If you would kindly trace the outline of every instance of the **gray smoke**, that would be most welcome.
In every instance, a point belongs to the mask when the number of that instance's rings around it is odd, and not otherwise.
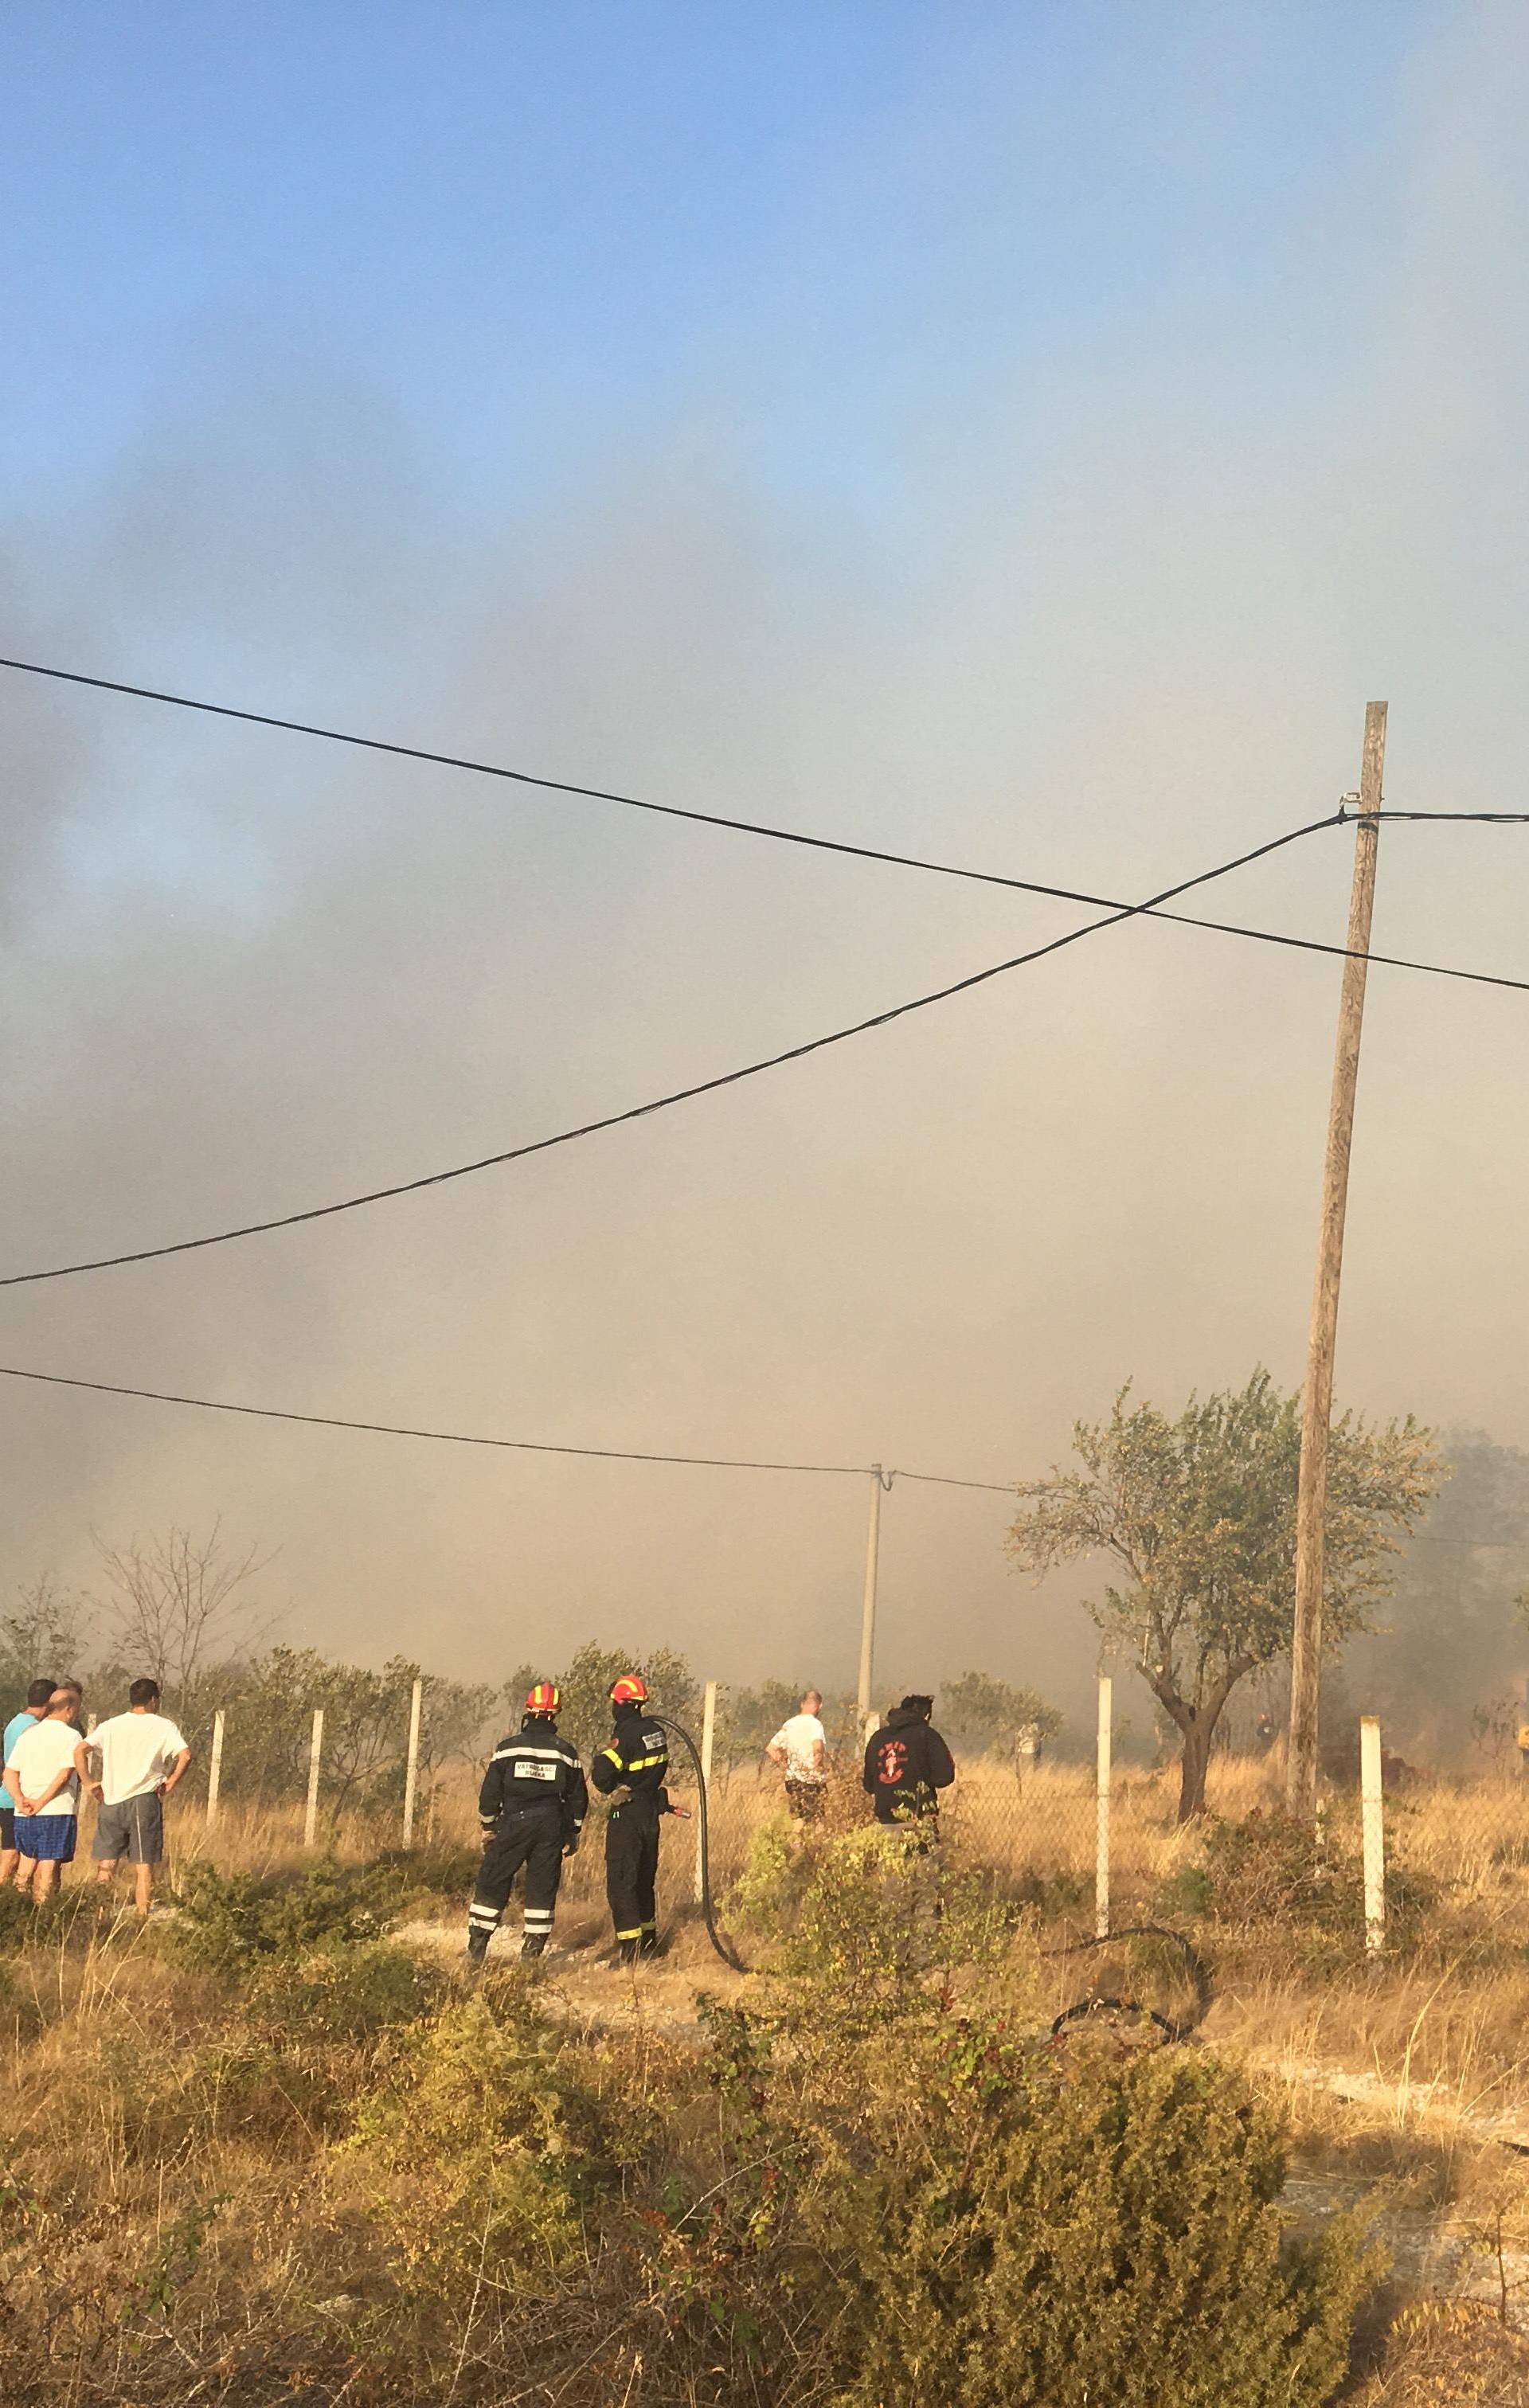
[[[659,796],[1133,896],[1325,810],[1354,780],[1365,699],[1392,700],[1391,799],[1453,808],[1522,807],[1523,443],[1523,21],[1486,13],[1437,32],[1398,111],[1395,145],[1287,225],[1273,314],[1183,286],[1098,343],[1074,333],[1038,363],[1017,344],[979,400],[950,392],[903,426],[894,480],[849,494],[777,473],[742,356],[787,359],[807,337],[793,296],[765,292],[697,372],[708,403],[591,453],[534,502],[464,517],[434,482],[427,444],[343,364],[295,340],[210,339],[106,484],[6,536],[0,646]],[[642,1125],[423,1197],[177,1262],[5,1294],[5,1360],[279,1405],[602,1445],[887,1463],[998,1481],[1042,1469],[1129,1374],[1155,1398],[1301,1369],[1336,968],[1221,938],[1138,924],[857,1045]],[[6,1268],[199,1230],[431,1168],[637,1100],[952,978],[1073,924],[1069,907],[879,869],[7,678],[3,686]],[[685,1649],[703,1673],[850,1675],[864,1541],[865,1484],[481,1455],[7,1389],[6,1563],[82,1574],[93,1524],[115,1535],[212,1519],[283,1551],[264,1587],[295,1636],[375,1657],[404,1644],[464,1674],[627,1633]],[[1378,972],[1372,982],[1339,1371],[1346,1398],[1528,1438],[1522,1390],[1522,999]],[[936,1682],[976,1662],[1077,1701],[1093,1658],[1089,1625],[1005,1570],[1002,1498],[899,1484],[885,1514],[882,1685]],[[1394,829],[1383,843],[1377,944],[1522,973],[1526,838],[1509,832]],[[1207,910],[1338,939],[1349,840],[1331,834],[1207,896]],[[937,180],[958,142],[941,121],[919,170]]]

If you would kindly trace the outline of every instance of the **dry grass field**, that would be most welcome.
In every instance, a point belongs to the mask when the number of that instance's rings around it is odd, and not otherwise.
[[[1506,1782],[1421,1785],[1391,1802],[1395,1902],[1386,1952],[1367,1961],[1354,1911],[1355,1807],[1337,1796],[1326,1817],[1333,1881],[1304,1906],[1283,1887],[1277,1774],[1268,1763],[1227,1758],[1214,1769],[1210,1827],[1176,1828],[1172,1777],[1124,1770],[1111,1802],[1115,1925],[1150,1916],[1190,1933],[1210,1967],[1214,1998],[1187,2055],[1233,2064],[1285,2123],[1292,2157],[1291,2211],[1310,2220],[1356,2203],[1377,2215],[1396,2265],[1357,2362],[1350,2395],[1365,2408],[1440,2408],[1529,2399],[1521,2323],[1529,2305],[1529,1798]],[[294,2396],[336,2397],[323,2318],[344,2319],[376,2248],[381,2142],[373,2145],[366,2193],[343,2135],[349,2114],[396,2043],[360,2036],[371,2008],[326,2004],[335,1972],[262,1971],[250,1982],[177,1961],[164,1920],[143,1928],[102,1912],[80,1864],[50,1926],[0,1916],[0,2038],[8,2064],[1,2164],[24,2171],[45,2267],[57,2247],[60,2281],[10,2280],[0,2215],[0,2351],[7,2403],[168,2398],[164,2370],[137,2391],[134,2351],[173,2346],[196,2366],[184,2396],[265,2401],[274,2364]],[[1065,1954],[1092,1932],[1095,1801],[1086,1767],[966,1768],[944,1820],[949,1862],[974,1870],[1014,1915],[994,1978],[1017,2027],[1040,2031],[1060,2007],[1093,1990],[1181,2005],[1180,1969],[1157,1942]],[[667,1950],[635,1978],[610,1968],[597,1813],[566,1879],[541,2008],[592,2051],[585,2077],[662,2106],[677,2067],[704,2042],[697,1999],[748,2006],[757,1988],[712,1956],[695,1904],[695,1824],[667,1823],[661,1895]],[[356,1979],[404,1986],[385,2013],[451,2017],[476,1844],[475,1778],[464,1766],[427,1799],[415,1856],[388,1853],[397,1833],[361,1814],[322,1830],[319,1856],[374,1871],[380,1914],[406,1944],[391,1971],[363,1944]],[[782,1816],[777,1781],[736,1772],[713,1796],[713,1879],[723,1920],[750,1964],[767,1972],[782,1943],[746,1911],[762,1863],[790,1868],[822,1851]],[[227,1804],[210,1833],[194,1805],[173,1816],[174,1880],[194,1886],[199,1867],[267,1878],[303,1864],[302,1811]],[[830,1840],[863,1818],[860,1792],[836,1784],[824,1823]],[[45,2377],[23,2346],[26,2318],[57,2324]],[[1222,1863],[1216,1828],[1269,1837]],[[1472,2303],[1394,2315],[1408,2300],[1453,2291]],[[514,1906],[490,1968],[515,1957]],[[291,2341],[296,2329],[318,2333],[309,2362]]]

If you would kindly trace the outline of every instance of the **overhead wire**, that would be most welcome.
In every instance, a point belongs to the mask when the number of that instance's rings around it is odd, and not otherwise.
[[[1118,900],[1070,888],[859,843],[812,832],[680,805],[534,772],[468,755],[448,752],[56,666],[0,656],[0,667],[212,716],[571,796],[613,804],[628,809],[819,851],[1110,910],[1122,909]]]
[[[206,1249],[324,1218],[455,1181],[529,1157],[643,1118],[819,1053],[1048,956],[1093,934],[1151,909],[1152,905],[1227,875],[1334,823],[1330,815],[1269,839],[1250,851],[1175,885],[1142,904],[1119,906],[1105,916],[987,968],[826,1034],[636,1105],[471,1161],[326,1203],[244,1223],[220,1231],[70,1263],[0,1276],[0,1288],[35,1283]]]
[[[1342,953],[1344,949],[1162,910],[1152,902],[1125,907],[1117,899],[1058,884],[859,843],[817,833],[666,802],[462,754],[420,746],[54,666],[0,655],[0,668],[432,766],[791,844],[800,847],[1115,911],[1128,910],[1250,939]],[[1443,818],[1508,821],[1529,820],[1529,815],[1386,811],[1369,816],[1392,818]],[[1336,813],[1313,825],[1344,824],[1361,816],[1340,805]],[[1466,978],[1473,974],[1408,961],[1393,965]],[[1484,982],[1520,985],[1525,982],[1487,979]]]
[[[727,1457],[522,1440],[262,1406],[53,1373],[28,1368],[0,1365],[0,1378],[118,1398],[149,1401],[241,1417],[494,1450],[621,1462],[834,1477],[869,1477],[876,1468],[869,1465]],[[1014,1494],[1012,1485],[954,1479],[915,1471],[897,1471],[896,1478]]]
[[[879,1474],[888,1488],[899,1480],[1016,1498],[1022,1484],[984,1481],[905,1469],[857,1464],[723,1456],[535,1440],[269,1407],[52,1373],[30,1368],[0,1365],[0,1378],[95,1395],[158,1403],[236,1417],[488,1450],[612,1462],[837,1478],[866,1478]],[[1460,1539],[1422,1532],[1410,1535],[1406,1545],[1433,1545],[1463,1550],[1517,1548],[1523,1541]]]
[[[30,1284],[206,1249],[334,1215],[467,1177],[622,1125],[808,1056],[965,992],[1131,917],[1149,916],[1336,958],[1360,957],[1350,949],[1296,936],[1165,911],[1163,905],[1304,837],[1351,818],[1346,796],[1336,810],[1136,904],[1125,904],[1082,892],[858,845],[805,832],[664,803],[478,760],[52,666],[0,656],[2,668],[367,750],[828,851],[1101,907],[1106,916],[998,964],[843,1027],[703,1081],[525,1144],[339,1199],[196,1237],[0,1277],[0,1287]],[[1366,962],[1529,993],[1529,981],[1368,952]]]

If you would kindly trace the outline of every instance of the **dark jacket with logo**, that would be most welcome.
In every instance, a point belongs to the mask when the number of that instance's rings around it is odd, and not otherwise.
[[[519,1732],[500,1741],[488,1766],[480,1791],[479,1811],[485,1837],[492,1835],[507,1817],[538,1808],[556,1807],[564,1842],[577,1840],[588,1810],[588,1790],[576,1748],[557,1732],[555,1721],[550,1716],[526,1715]]]
[[[593,1757],[591,1770],[596,1789],[608,1797],[624,1790],[632,1800],[658,1814],[671,1811],[665,1783],[669,1761],[665,1733],[650,1717],[645,1705],[635,1703],[615,1708],[612,1742]]]
[[[950,1785],[955,1778],[955,1765],[944,1740],[924,1716],[904,1708],[895,1708],[865,1745],[863,1784],[873,1799],[876,1818],[882,1823],[904,1822],[932,1815],[937,1811],[937,1791]]]

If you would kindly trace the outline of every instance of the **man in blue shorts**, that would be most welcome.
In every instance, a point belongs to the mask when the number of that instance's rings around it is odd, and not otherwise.
[[[57,1684],[48,1678],[34,1681],[28,1687],[25,1706],[7,1723],[0,1742],[0,1776],[16,1742],[45,1717]],[[0,1778],[0,1887],[4,1887],[15,1878],[19,1862],[14,1835],[15,1808],[10,1793]]]
[[[79,1701],[73,1688],[54,1688],[45,1715],[21,1735],[7,1751],[4,1779],[14,1811],[14,1837],[20,1861],[16,1886],[30,1891],[36,1905],[43,1902],[57,1885],[61,1866],[74,1859],[79,1782],[73,1756],[81,1736],[72,1721]]]

